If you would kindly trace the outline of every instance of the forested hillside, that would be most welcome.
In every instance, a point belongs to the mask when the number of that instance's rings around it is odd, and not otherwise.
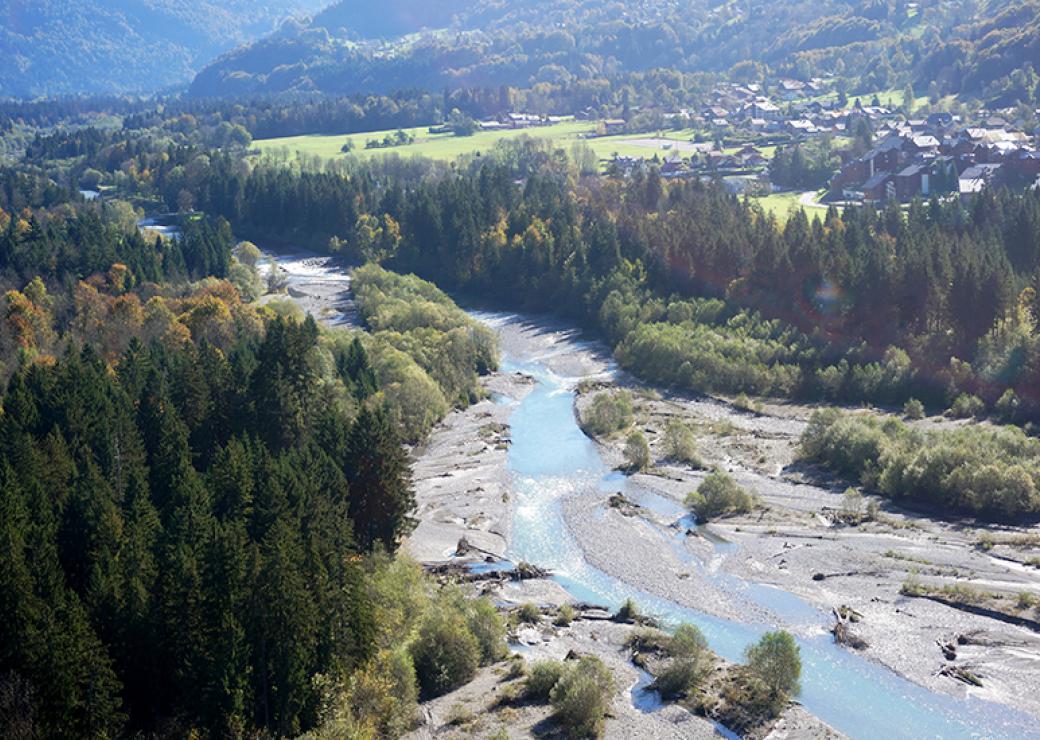
[[[224,51],[274,30],[280,21],[293,14],[317,11],[325,2],[321,0],[244,0],[179,2],[138,0],[90,0],[71,2],[60,0],[2,0],[0,10],[0,97],[99,92],[154,92],[174,84],[185,83],[202,66]]]
[[[912,79],[927,87],[917,64],[946,42],[979,46],[979,74],[966,76],[968,86],[981,89],[994,78],[987,65],[993,38],[983,39],[979,30],[988,22],[1004,27],[1003,2],[909,3],[897,1],[807,3],[770,0],[756,4],[652,1],[623,7],[604,0],[570,0],[566,2],[480,2],[463,6],[451,3],[430,4],[397,0],[377,15],[352,3],[342,2],[319,14],[310,25],[240,49],[214,63],[197,77],[190,90],[197,96],[311,90],[338,93],[366,92],[377,93],[416,87],[432,90],[463,86],[534,86],[542,83],[569,84],[661,68],[677,73],[734,71],[739,76],[757,78],[768,71],[803,78],[834,74],[866,89],[885,89]],[[947,84],[949,90],[960,91],[960,78]]]
[[[1040,4],[1032,0],[1020,0],[1006,5],[992,4],[990,13],[974,19],[957,29],[957,33],[929,51],[916,70],[917,82],[927,86],[933,79],[950,91],[980,93],[995,105],[1013,105],[1017,99],[1025,99],[1024,92],[1037,90],[1038,79],[1035,70],[1040,64]]]
[[[413,716],[419,684],[451,680],[412,660],[412,653],[431,654],[418,629],[429,619],[454,619],[452,635],[481,647],[469,670],[502,654],[502,627],[489,603],[449,595],[443,602],[414,565],[390,558],[413,525],[414,501],[404,439],[416,441],[454,405],[465,405],[478,396],[477,375],[496,366],[496,344],[433,286],[369,271],[363,306],[374,333],[324,330],[285,302],[249,303],[262,290],[255,246],[235,243],[226,220],[199,215],[181,218],[178,238],[144,238],[126,201],[84,202],[76,190],[29,172],[1,170],[0,180],[0,283],[4,290],[0,330],[0,646],[0,723],[5,737],[117,737],[140,734],[168,737],[291,736],[334,722],[328,737],[398,736]],[[414,293],[423,295],[427,322],[410,319],[402,308]]]

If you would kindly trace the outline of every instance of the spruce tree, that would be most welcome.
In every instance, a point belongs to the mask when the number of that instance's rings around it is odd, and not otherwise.
[[[372,410],[366,407],[362,409],[351,430],[348,440],[347,474],[350,485],[350,515],[355,525],[355,532],[359,545],[368,551],[378,543],[391,552],[395,551],[401,538],[414,527],[413,513],[415,506],[414,494],[411,485],[411,475],[406,456],[385,412],[381,410]]]

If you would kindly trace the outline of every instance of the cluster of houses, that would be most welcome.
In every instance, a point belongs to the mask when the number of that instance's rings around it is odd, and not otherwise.
[[[742,191],[754,183],[768,185],[763,179],[769,160],[761,150],[752,144],[747,144],[735,151],[719,149],[716,144],[708,142],[694,143],[683,142],[664,158],[659,169],[661,176],[667,179],[675,179],[701,176],[722,178],[726,184],[734,183],[733,189]],[[612,172],[617,175],[628,176],[648,166],[647,159],[615,155],[610,164]]]
[[[875,142],[868,152],[854,146],[840,152],[842,165],[829,184],[829,200],[852,202],[910,201],[916,197],[957,194],[967,199],[987,187],[1040,188],[1040,156],[1034,135],[1016,129],[1001,116],[989,116],[967,125],[951,113],[939,112],[912,121],[887,107],[854,101],[851,106],[840,106],[837,100],[822,95],[823,81],[781,80],[767,97],[759,85],[723,84],[712,91],[708,104],[698,111],[678,111],[693,127],[715,134],[717,140],[753,141],[760,146],[803,142],[818,136],[853,137],[867,124]],[[718,176],[733,190],[769,188],[768,160],[754,144],[724,151],[711,143],[684,142],[668,153],[660,171],[664,177]],[[616,172],[627,173],[642,166],[636,159],[617,157],[612,164]]]
[[[710,93],[710,103],[697,111],[682,111],[693,126],[723,133],[737,131],[743,131],[766,135],[786,134],[797,136],[820,134],[842,135],[846,132],[849,114],[837,101],[822,97],[823,81],[815,79],[808,82],[793,80],[781,80],[775,87],[771,96],[765,94],[760,86],[732,84],[717,87]],[[858,106],[854,109],[867,116],[886,116],[891,112],[880,106]]]
[[[987,186],[1040,187],[1040,153],[1036,150],[1034,136],[1014,129],[1000,116],[985,117],[976,125],[965,125],[950,113],[934,113],[922,119],[906,120],[898,113],[881,105],[864,105],[858,100],[849,108],[839,105],[837,100],[819,96],[823,81],[782,80],[767,98],[758,86],[733,84],[720,86],[711,93],[711,103],[689,119],[693,124],[724,133],[730,131],[766,136],[783,136],[794,143],[819,135],[851,136],[860,128],[859,120],[863,119],[874,133],[875,146],[857,157],[850,151],[843,153],[842,167],[830,182],[831,198],[848,201],[877,202],[894,199],[905,202],[917,197],[956,193],[967,199]]]
[[[875,146],[861,156],[849,157],[830,183],[832,193],[845,200],[875,202],[890,200],[909,201],[916,197],[957,194],[967,199],[987,187],[1003,186],[1021,188],[1035,185],[1040,177],[1040,153],[1035,149],[1033,137],[1023,132],[1010,130],[1006,121],[999,118],[987,119],[977,126],[959,126],[951,115],[940,113],[921,120],[894,121],[883,126],[876,132]]]
[[[756,84],[723,83],[712,90],[699,110],[685,109],[668,115],[716,140],[666,143],[660,171],[665,178],[704,177],[719,178],[734,191],[770,190],[769,159],[760,147],[790,144],[824,136],[852,138],[869,127],[874,145],[865,153],[862,136],[855,138],[858,145],[838,152],[842,165],[829,184],[829,200],[856,202],[909,201],[916,197],[955,194],[967,198],[989,186],[1040,187],[1040,153],[1036,150],[1034,136],[1015,129],[1006,120],[994,115],[967,126],[952,114],[940,112],[912,121],[874,101],[866,105],[857,98],[852,105],[824,93],[828,86],[823,79],[804,80],[784,79],[766,89]],[[561,122],[561,117],[515,112],[479,122],[479,128],[486,131],[537,128]],[[648,166],[642,158],[615,156],[611,166],[615,173],[625,175]],[[598,135],[618,135],[630,130],[625,119],[602,120]],[[717,143],[728,140],[739,142],[725,149]]]

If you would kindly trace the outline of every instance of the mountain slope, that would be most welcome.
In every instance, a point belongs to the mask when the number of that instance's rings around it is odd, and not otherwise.
[[[861,78],[864,88],[883,89],[910,78],[913,65],[945,40],[957,37],[953,30],[1007,5],[1006,0],[995,0],[992,11],[980,0],[708,0],[645,0],[627,3],[612,0],[388,0],[376,7],[350,0],[342,0],[316,16],[310,24],[285,31],[221,57],[198,75],[191,89],[196,96],[312,90],[334,93],[386,93],[402,88],[440,89],[463,86],[532,86],[543,83],[565,84],[657,68],[686,72],[727,70],[741,61],[768,65],[774,73],[800,77],[829,74]]]
[[[197,70],[222,52],[271,32],[286,17],[319,9],[324,0],[0,0],[0,91],[0,97],[22,97],[48,94],[151,91],[190,80]]]

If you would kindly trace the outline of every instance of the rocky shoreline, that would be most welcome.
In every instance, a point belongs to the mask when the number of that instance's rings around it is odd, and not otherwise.
[[[949,523],[906,512],[879,500],[880,516],[853,528],[838,521],[845,487],[837,482],[820,482],[796,463],[796,445],[814,408],[789,404],[765,404],[750,413],[722,400],[674,396],[663,398],[651,392],[636,398],[636,422],[658,450],[665,423],[677,417],[695,428],[704,467],[723,467],[763,505],[751,513],[711,523],[711,530],[736,546],[731,553],[720,555],[710,543],[687,541],[686,549],[701,562],[745,581],[774,586],[795,595],[825,613],[846,605],[859,616],[849,627],[864,655],[925,688],[958,696],[975,695],[1040,717],[1040,698],[1030,688],[1040,684],[1040,636],[1035,631],[930,599],[916,598],[902,593],[908,581],[991,590],[1009,601],[1021,593],[1040,593],[1040,571],[983,552],[976,544],[995,532],[1003,537],[1036,535],[1036,529],[993,527],[962,522]],[[567,507],[568,523],[592,563],[648,591],[690,603],[719,617],[733,618],[733,600],[695,579],[697,568],[686,568],[691,575],[658,566],[661,558],[632,546],[620,564],[597,535],[605,526],[603,518],[590,528],[588,514],[606,501],[573,502]],[[633,478],[639,485],[678,503],[704,479],[705,471],[662,463]],[[637,517],[607,514],[614,537],[640,538],[637,530],[655,517],[642,510]],[[623,438],[598,440],[605,456],[614,464],[623,464]],[[769,622],[803,634],[818,627],[770,613]],[[587,406],[595,392],[614,392],[602,387],[578,398],[579,410]],[[954,655],[940,648],[952,641],[961,645]],[[964,674],[978,678],[980,685],[963,680]]]
[[[414,475],[419,524],[405,545],[409,554],[427,565],[502,560],[508,549],[513,504],[510,498],[511,475],[508,469],[509,415],[533,387],[533,379],[519,371],[504,371],[484,379],[489,399],[450,415],[415,454]],[[521,362],[535,358],[563,377],[591,377],[607,383],[615,375],[610,359],[597,346],[577,341],[573,331],[497,316],[482,316],[497,329],[510,355]],[[618,685],[632,687],[642,679],[624,640],[632,628],[608,622],[578,622],[570,628],[527,629],[518,648],[527,659],[562,658],[571,651],[598,655],[614,671]],[[619,692],[606,727],[606,737],[716,737],[715,725],[674,705],[643,712],[630,689]],[[480,590],[503,604],[534,603],[551,606],[574,600],[553,580],[536,579],[481,581]],[[477,712],[486,700],[486,691],[498,684],[482,674],[485,692],[466,687],[427,706],[424,724],[414,737],[431,737],[458,703]],[[794,704],[778,721],[769,737],[842,737],[803,708]],[[538,720],[538,709],[526,708],[515,720],[515,727],[506,728],[510,737],[523,737]],[[650,544],[640,558],[624,558],[636,567],[653,557],[661,570],[661,551]],[[596,550],[578,537],[591,564],[609,566],[617,557],[598,560]],[[569,522],[585,503],[591,503],[582,495],[565,502]],[[614,541],[604,519],[596,520],[599,542]],[[638,573],[618,574],[627,582],[639,585]],[[667,592],[662,595],[687,604],[684,594]],[[747,617],[735,609],[724,615],[736,619]],[[492,724],[494,712],[485,712]],[[582,529],[571,525],[577,535]],[[708,548],[699,553],[707,558]]]

